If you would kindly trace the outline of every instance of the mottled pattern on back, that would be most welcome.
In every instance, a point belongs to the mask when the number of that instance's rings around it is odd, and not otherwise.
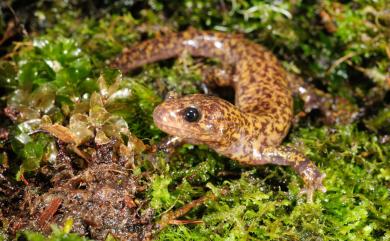
[[[288,84],[285,70],[281,67],[274,55],[263,47],[240,36],[216,32],[199,31],[192,29],[187,31],[168,35],[145,41],[124,50],[120,56],[113,62],[113,66],[120,68],[125,73],[144,64],[175,57],[186,52],[194,56],[217,58],[234,70],[230,79],[216,82],[217,85],[225,86],[230,85],[234,87],[235,93],[235,105],[219,98],[200,94],[168,99],[159,105],[154,111],[153,116],[155,124],[162,130],[171,135],[193,144],[206,144],[219,153],[247,165],[260,165],[269,163],[292,166],[303,178],[310,201],[314,189],[324,190],[322,183],[324,176],[318,170],[315,165],[297,151],[284,147],[278,147],[288,131],[292,118],[292,95]],[[183,111],[189,107],[197,108],[201,116],[198,122],[189,122],[185,120]]]
[[[276,58],[267,50],[263,47],[248,40],[240,36],[214,32],[192,30],[146,41],[124,50],[114,63],[115,66],[120,68],[125,73],[144,64],[178,56],[185,51],[194,56],[211,57],[220,59],[234,68],[235,72],[229,84],[234,86],[235,92],[235,105],[244,113],[251,113],[250,118],[245,123],[245,129],[255,138],[257,138],[258,145],[266,146],[279,144],[287,133],[292,117],[292,102],[291,91],[289,90],[285,72],[280,66]],[[230,109],[225,109],[226,117],[229,117]],[[253,143],[252,140],[247,143]]]

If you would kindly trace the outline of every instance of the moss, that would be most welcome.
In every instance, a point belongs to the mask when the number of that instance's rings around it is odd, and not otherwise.
[[[375,116],[366,120],[365,123],[366,127],[375,132],[382,131],[386,133],[390,133],[390,109],[388,106],[384,108]]]
[[[114,137],[129,146],[135,136],[147,144],[154,144],[166,136],[154,126],[151,116],[153,109],[169,90],[185,94],[198,92],[201,76],[197,60],[188,56],[146,66],[140,71],[124,76],[109,67],[106,61],[115,57],[123,47],[146,38],[166,32],[184,29],[190,25],[198,28],[243,33],[249,38],[270,48],[284,63],[287,68],[335,96],[342,96],[363,111],[355,123],[343,126],[312,126],[309,118],[293,128],[285,142],[296,146],[320,167],[327,175],[325,181],[326,193],[316,193],[315,203],[307,204],[298,192],[303,183],[293,170],[284,167],[266,166],[255,169],[242,167],[202,146],[185,145],[170,157],[161,153],[152,158],[140,147],[136,159],[136,173],[149,172],[152,176],[148,193],[145,198],[156,211],[156,221],[167,211],[176,209],[208,193],[215,193],[218,198],[192,210],[182,218],[190,220],[203,220],[202,224],[169,226],[155,238],[162,240],[385,240],[390,238],[389,216],[390,146],[388,139],[389,125],[389,80],[388,17],[386,1],[350,1],[342,3],[332,1],[312,2],[299,1],[281,2],[251,0],[239,1],[194,1],[186,0],[178,2],[152,0],[131,4],[127,1],[118,1],[109,6],[100,5],[95,8],[80,8],[81,3],[62,4],[58,2],[48,6],[39,0],[34,11],[35,21],[31,26],[31,34],[22,41],[0,48],[10,54],[0,61],[1,106],[10,108],[7,116],[13,120],[1,125],[11,131],[9,141],[1,141],[2,160],[10,162],[6,175],[12,178],[34,177],[41,167],[50,166],[51,154],[56,153],[55,139],[44,133],[35,133],[43,123],[57,124],[72,130],[71,122],[77,118],[78,129],[88,126],[92,128],[80,142],[84,144],[91,140],[103,141]],[[37,233],[25,233],[28,240],[64,240],[59,238],[67,235],[57,229],[48,239]],[[7,15],[0,14],[0,32],[4,32]],[[219,195],[220,190],[227,190],[228,195]],[[72,235],[71,240],[85,240]],[[88,152],[89,145],[79,147]],[[6,162],[0,161],[0,171]],[[123,13],[123,8],[128,8],[129,12]],[[18,116],[12,110],[23,114]]]
[[[390,210],[387,200],[389,196],[385,172],[388,168],[388,154],[390,150],[390,145],[378,145],[376,136],[359,131],[354,125],[334,128],[302,128],[291,136],[290,141],[304,144],[307,155],[318,163],[327,175],[325,185],[328,190],[326,194],[317,193],[317,198],[314,204],[306,204],[298,194],[300,184],[300,179],[290,170],[285,170],[290,174],[284,176],[289,187],[287,192],[271,188],[267,182],[267,178],[283,178],[278,174],[280,167],[269,167],[272,169],[264,179],[264,172],[249,171],[244,172],[239,180],[225,180],[222,184],[218,184],[217,189],[228,188],[229,194],[207,204],[207,209],[196,212],[186,218],[195,219],[200,215],[205,223],[194,227],[186,226],[170,227],[160,234],[160,240],[168,240],[172,239],[189,240],[193,237],[210,237],[214,240],[230,239],[237,240],[250,240],[311,239],[315,237],[332,240],[348,240],[352,239],[371,240],[377,240],[387,235],[389,225],[388,218]]]
[[[67,220],[63,228],[60,228],[54,225],[50,228],[52,228],[52,233],[47,237],[39,233],[35,232],[26,231],[20,234],[19,239],[22,239],[23,236],[24,240],[32,241],[88,241],[89,239],[82,237],[78,236],[77,234],[71,233],[70,234],[70,230],[72,226],[72,222],[71,220]],[[107,239],[105,240],[109,240],[111,239]]]

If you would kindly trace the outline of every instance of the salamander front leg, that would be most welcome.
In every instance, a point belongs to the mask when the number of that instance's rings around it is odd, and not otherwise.
[[[255,165],[266,164],[287,165],[292,167],[301,177],[304,183],[304,187],[300,193],[307,195],[307,201],[312,203],[313,195],[315,190],[319,190],[326,193],[326,189],[323,185],[322,182],[326,174],[320,172],[320,171],[315,164],[300,153],[292,148],[283,146],[278,147],[267,147],[262,149],[260,153],[256,153],[255,159],[257,160],[250,164],[254,164]]]
[[[169,154],[173,153],[176,149],[178,147],[182,146],[185,142],[184,140],[179,137],[173,136],[168,136],[161,140],[161,142],[157,145],[157,149],[164,152]]]

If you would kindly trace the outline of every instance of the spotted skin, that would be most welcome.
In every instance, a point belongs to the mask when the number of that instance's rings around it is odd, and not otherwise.
[[[179,138],[184,142],[194,144],[205,144],[219,153],[237,161],[242,164],[255,166],[265,164],[290,165],[302,178],[306,187],[301,191],[307,194],[308,201],[312,201],[313,193],[316,189],[326,191],[321,182],[324,176],[313,163],[300,153],[288,147],[279,146],[289,129],[293,116],[293,104],[292,95],[285,72],[274,55],[263,47],[242,37],[223,33],[202,31],[191,29],[186,31],[145,41],[126,49],[114,60],[112,65],[120,69],[125,73],[142,65],[178,56],[185,52],[194,56],[218,58],[226,65],[235,70],[230,78],[222,78],[214,84],[221,86],[232,86],[235,91],[235,105],[217,97],[200,94],[189,95],[181,97],[172,96],[155,108],[153,115],[154,121],[158,128],[176,138],[175,144]],[[200,117],[197,122],[189,122],[183,118],[186,107],[194,107],[199,111]]]

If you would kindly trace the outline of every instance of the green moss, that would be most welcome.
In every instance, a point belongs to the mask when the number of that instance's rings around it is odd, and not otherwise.
[[[170,177],[165,177],[161,176],[159,177],[155,177],[151,188],[152,192],[151,193],[152,198],[151,201],[151,205],[154,209],[159,210],[160,210],[165,207],[166,208],[167,208],[172,205],[172,203],[174,199],[171,195],[168,189],[168,186],[171,182],[172,181]]]
[[[54,231],[49,237],[45,237],[44,235],[34,232],[30,232],[26,231],[26,232],[22,233],[26,240],[31,241],[85,241],[90,240],[75,234],[71,234],[59,232]]]
[[[390,133],[390,107],[386,107],[380,111],[377,115],[365,121],[366,126],[371,130],[376,132],[381,131],[383,131],[387,133]]]
[[[72,225],[72,220],[67,220],[63,228],[60,228],[54,225],[52,227],[52,232],[49,236],[45,237],[45,236],[37,232],[26,231],[20,234],[20,236],[24,236],[25,240],[32,241],[87,241],[90,239],[85,238],[73,233],[69,233],[70,230]],[[106,239],[109,240],[113,240],[111,239]]]
[[[390,207],[387,200],[390,194],[387,186],[386,175],[389,163],[390,144],[378,146],[376,136],[359,131],[353,126],[332,128],[302,128],[291,136],[291,141],[295,143],[302,143],[305,147],[306,154],[313,160],[317,162],[327,175],[325,185],[328,190],[326,194],[316,193],[317,198],[314,204],[305,204],[303,199],[298,194],[300,180],[292,170],[288,170],[289,193],[278,190],[272,190],[267,182],[267,178],[274,179],[278,174],[280,167],[273,167],[265,179],[264,173],[252,171],[243,173],[240,179],[226,181],[213,187],[219,189],[228,188],[229,194],[207,204],[207,210],[198,210],[185,218],[192,219],[197,219],[200,214],[205,224],[191,226],[170,227],[161,233],[159,239],[164,240],[174,239],[183,240],[192,240],[191,237],[210,237],[214,240],[230,239],[235,240],[250,240],[311,239],[316,236],[329,240],[374,240],[383,239],[388,234]]]

